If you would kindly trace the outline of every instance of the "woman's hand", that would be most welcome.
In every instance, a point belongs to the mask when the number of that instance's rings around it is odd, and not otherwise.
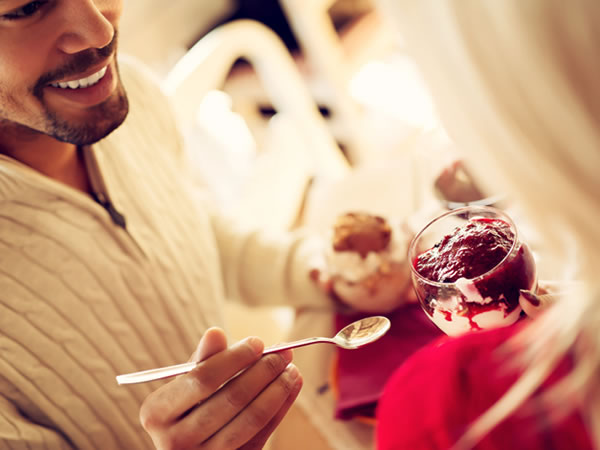
[[[545,310],[557,301],[563,296],[573,291],[576,283],[570,282],[560,282],[545,280],[539,280],[536,292],[525,290],[520,290],[519,302],[524,312],[531,318],[535,318]]]
[[[143,427],[150,435],[155,445],[159,449],[258,449],[262,447],[295,400],[302,386],[302,379],[295,366],[291,365],[292,355],[291,350],[261,357],[265,345],[257,338],[248,338],[228,348],[225,336],[222,330],[213,327],[204,334],[192,359],[200,362],[197,368],[175,379],[149,395],[145,400],[140,411],[140,419]]]
[[[466,203],[478,200],[483,199],[485,196],[475,183],[472,177],[461,160],[456,160],[442,171],[437,177],[434,182],[434,188],[444,201],[452,203]]]

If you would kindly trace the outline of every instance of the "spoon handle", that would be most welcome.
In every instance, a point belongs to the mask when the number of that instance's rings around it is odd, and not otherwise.
[[[161,379],[179,375],[189,372],[197,366],[198,362],[188,362],[185,363],[137,372],[116,376],[117,383],[121,385],[147,382]]]
[[[197,366],[198,362],[189,362],[185,363],[137,372],[117,376],[116,379],[119,385],[147,382],[184,374],[189,372]],[[333,339],[320,337],[314,337],[269,347],[264,350],[263,355],[277,352],[293,348],[300,347],[317,343],[334,343]]]
[[[329,338],[319,337],[313,337],[286,343],[272,346],[268,347],[263,351],[263,355],[264,355],[281,351],[288,349],[296,348],[318,343],[335,343],[333,339]]]

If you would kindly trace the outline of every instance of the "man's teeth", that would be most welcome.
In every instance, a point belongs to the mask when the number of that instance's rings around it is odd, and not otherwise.
[[[75,80],[67,82],[63,82],[53,83],[50,85],[53,87],[65,89],[69,88],[72,89],[76,89],[89,87],[95,84],[101,80],[104,76],[107,70],[107,67],[104,68],[88,77],[79,80]]]

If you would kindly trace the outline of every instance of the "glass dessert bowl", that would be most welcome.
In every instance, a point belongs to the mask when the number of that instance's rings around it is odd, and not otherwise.
[[[536,266],[532,253],[527,244],[519,240],[517,229],[510,217],[498,209],[482,206],[467,206],[441,215],[424,227],[413,239],[409,248],[409,259],[411,263],[411,279],[418,298],[427,315],[446,334],[454,336],[470,331],[494,328],[511,325],[519,319],[521,312],[519,297],[521,289],[535,291],[537,283]]]

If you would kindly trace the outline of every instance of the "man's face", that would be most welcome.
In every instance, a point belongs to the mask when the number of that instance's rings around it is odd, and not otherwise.
[[[18,138],[34,137],[40,133],[77,145],[87,145],[102,139],[122,123],[128,112],[127,98],[119,77],[116,59],[117,27],[122,9],[122,0],[49,0],[39,1],[17,0],[0,0],[0,135],[9,134]]]

